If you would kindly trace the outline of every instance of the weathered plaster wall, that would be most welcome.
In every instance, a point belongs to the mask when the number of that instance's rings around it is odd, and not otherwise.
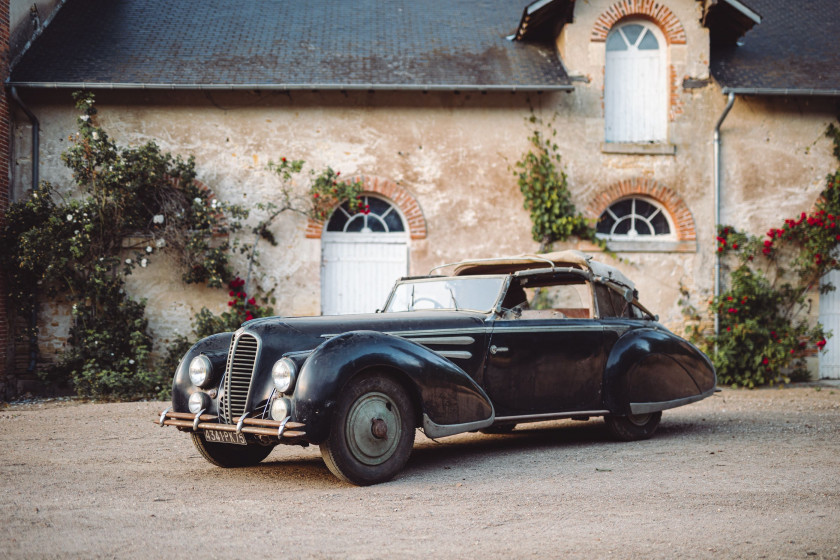
[[[684,41],[669,46],[669,64],[673,69],[669,142],[675,147],[672,155],[617,154],[604,152],[603,83],[604,43],[592,40],[593,29],[614,2],[594,0],[577,4],[575,22],[565,27],[557,42],[570,75],[582,77],[573,93],[534,94],[314,92],[170,93],[103,92],[97,96],[101,122],[119,143],[135,145],[154,139],[164,150],[196,157],[198,176],[223,201],[250,204],[273,199],[280,183],[265,167],[269,160],[284,157],[304,159],[316,168],[329,165],[346,175],[358,174],[392,180],[416,197],[427,222],[428,237],[410,242],[410,267],[413,274],[425,273],[434,265],[470,257],[533,252],[538,245],[530,238],[530,223],[510,167],[528,148],[526,119],[531,107],[546,120],[554,118],[557,140],[577,206],[584,210],[597,195],[624,180],[652,178],[678,195],[692,214],[696,238],[696,252],[624,253],[616,264],[638,283],[642,299],[669,326],[680,332],[679,287],[682,283],[702,302],[712,292],[715,243],[713,214],[712,133],[726,100],[716,85],[685,90],[683,78],[708,79],[708,36],[701,24],[698,2],[669,2],[671,12],[682,28]],[[823,132],[834,114],[831,102],[811,99],[739,99],[723,128],[723,221],[757,233],[811,207],[827,173],[836,166]],[[288,215],[272,226],[280,246],[261,245],[263,268],[259,281],[264,290],[276,287],[276,312],[289,315],[316,314],[320,311],[320,240],[305,238],[306,220]],[[188,334],[190,318],[204,305],[219,313],[227,306],[225,292],[183,285],[165,257],[128,279],[132,294],[147,298],[151,328],[162,343],[178,333]],[[41,177],[64,187],[71,178],[59,158],[76,123],[69,92],[26,92],[25,98],[42,122]],[[53,335],[52,318],[43,320],[47,339]],[[18,118],[19,136],[24,137],[25,118]]]

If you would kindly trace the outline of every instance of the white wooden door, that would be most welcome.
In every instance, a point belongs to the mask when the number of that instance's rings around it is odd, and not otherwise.
[[[605,116],[605,138],[607,142],[665,142],[667,130],[667,98],[668,92],[663,54],[664,42],[648,23],[634,22],[619,26],[611,31],[607,39],[604,100]]]
[[[402,233],[323,233],[322,244],[321,286],[322,314],[327,315],[358,313],[370,313],[382,308],[395,281],[408,273],[408,249],[406,235]]]
[[[824,352],[820,353],[819,377],[827,379],[840,379],[840,271],[835,270],[825,276],[822,282],[830,282],[836,289],[826,294],[820,294],[820,312],[819,320],[826,331],[831,331],[834,335],[827,340]]]

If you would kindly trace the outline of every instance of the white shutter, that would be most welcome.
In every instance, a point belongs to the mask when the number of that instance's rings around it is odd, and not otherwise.
[[[643,26],[646,30],[631,45],[617,27],[610,35],[617,34],[623,44],[623,50],[613,50],[608,46],[606,56],[604,104],[605,108],[605,137],[607,142],[666,142],[668,90],[664,60],[664,40],[658,38],[659,48],[639,49],[638,45],[647,33],[655,35],[651,26],[634,22],[630,26]],[[617,39],[609,45],[619,43]]]
[[[353,233],[325,233],[322,239],[322,268],[321,272],[322,304],[322,314],[327,315],[358,313],[370,313],[382,308],[395,281],[408,273],[408,252],[406,235],[402,233],[381,233],[375,234]]]
[[[819,374],[820,378],[833,379],[840,379],[840,271],[835,270],[826,275],[823,279],[823,283],[831,283],[836,289],[826,294],[820,294],[820,309],[819,320],[825,330],[833,333],[832,337],[827,339],[825,351],[820,353],[820,361]]]

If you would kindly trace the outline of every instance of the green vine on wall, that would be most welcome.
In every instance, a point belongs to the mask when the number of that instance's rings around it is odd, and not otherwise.
[[[170,372],[158,373],[151,359],[152,338],[148,332],[144,302],[131,299],[125,292],[125,277],[138,268],[150,267],[160,252],[172,254],[182,267],[182,281],[221,286],[231,275],[225,234],[238,228],[238,219],[248,215],[242,208],[221,204],[195,182],[195,163],[163,152],[153,141],[135,148],[119,147],[97,122],[93,94],[76,92],[77,132],[70,136],[71,145],[62,155],[62,160],[71,171],[76,188],[74,198],[66,199],[49,183],[45,182],[27,198],[10,206],[0,238],[3,247],[2,264],[8,275],[10,303],[22,317],[31,317],[38,298],[64,301],[72,307],[72,320],[68,347],[54,367],[42,373],[47,382],[69,383],[82,395],[125,397],[154,394],[169,383]],[[36,335],[31,326],[22,335],[26,339]]]
[[[536,126],[529,138],[530,148],[514,166],[514,174],[517,178],[517,183],[524,198],[524,208],[529,211],[532,224],[532,238],[540,244],[540,251],[545,251],[554,242],[566,240],[574,236],[595,243],[603,248],[606,242],[596,237],[596,231],[588,219],[578,212],[572,200],[558,147],[554,140],[557,134],[556,129],[533,115],[528,119],[530,123]]]

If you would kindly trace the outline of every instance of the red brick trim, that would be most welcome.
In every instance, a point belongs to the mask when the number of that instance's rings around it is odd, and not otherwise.
[[[591,42],[605,42],[608,34],[612,27],[620,20],[632,16],[638,16],[650,20],[660,28],[669,44],[686,44],[685,30],[676,15],[666,6],[657,0],[621,0],[610,7],[599,16],[591,32]]]
[[[350,177],[350,181],[362,181],[364,193],[379,194],[387,198],[399,208],[406,219],[411,239],[424,239],[427,235],[426,222],[419,204],[414,196],[404,188],[387,179],[371,176],[360,176]],[[305,236],[309,238],[321,238],[324,223],[310,219],[307,225]]]
[[[679,195],[669,188],[652,179],[646,178],[633,178],[618,182],[597,194],[591,201],[586,210],[589,217],[596,219],[612,204],[620,199],[635,196],[641,196],[650,198],[661,204],[668,212],[675,226],[677,239],[681,241],[696,241],[695,223],[688,207]]]

